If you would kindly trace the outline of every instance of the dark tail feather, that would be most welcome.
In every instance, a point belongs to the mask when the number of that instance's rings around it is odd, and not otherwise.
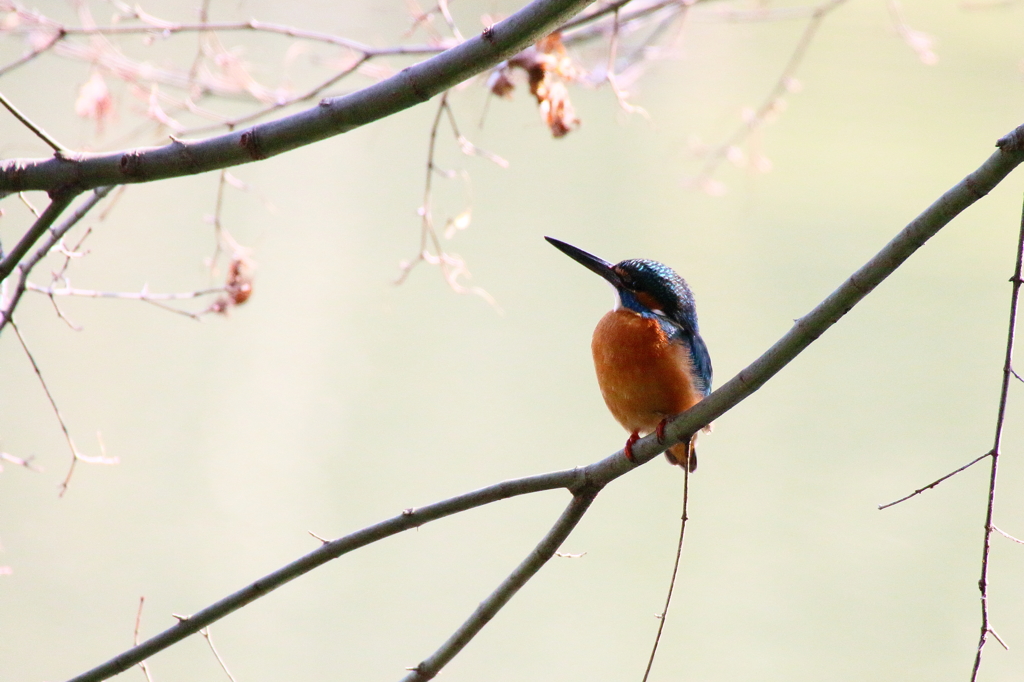
[[[696,441],[696,436],[694,435],[687,441],[676,445],[665,452],[666,459],[672,464],[687,468],[690,473],[694,472],[697,468]]]

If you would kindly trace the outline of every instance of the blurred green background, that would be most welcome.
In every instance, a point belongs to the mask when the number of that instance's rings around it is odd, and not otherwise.
[[[938,64],[927,67],[897,34],[885,2],[851,0],[826,19],[797,75],[803,87],[777,121],[752,138],[774,169],[759,175],[727,164],[715,175],[730,191],[718,198],[683,187],[702,162],[691,151],[693,136],[715,145],[740,125],[742,107],[758,105],[779,75],[806,23],[716,21],[712,6],[694,9],[673,58],[655,63],[630,92],[651,120],[621,112],[609,90],[570,89],[583,126],[562,140],[551,140],[526,89],[488,105],[478,82],[451,100],[466,137],[511,162],[508,169],[462,156],[446,131],[439,138],[439,162],[470,173],[473,224],[448,243],[501,308],[450,292],[435,269],[423,265],[396,288],[397,263],[416,253],[428,132],[435,102],[265,162],[231,170],[255,191],[227,193],[222,220],[257,262],[254,296],[228,317],[193,321],[134,301],[67,300],[62,307],[84,331],[71,331],[42,296],[26,293],[17,318],[81,450],[97,455],[96,430],[119,466],[80,466],[64,499],[56,497],[69,460],[57,422],[13,334],[0,336],[0,448],[46,468],[40,475],[7,465],[0,475],[0,562],[13,572],[0,578],[0,682],[65,679],[129,647],[139,596],[144,596],[144,638],[319,545],[306,531],[333,538],[402,511],[507,478],[587,464],[620,449],[625,436],[601,403],[589,355],[590,331],[612,301],[606,285],[547,245],[541,235],[554,235],[607,258],[650,257],[673,265],[693,287],[718,386],[748,364],[937,197],[988,157],[996,139],[1024,121],[1022,3],[974,9],[952,0],[903,2],[907,23],[937,38]],[[652,680],[967,680],[979,633],[978,591],[987,463],[893,510],[876,510],[990,449],[998,395],[1022,183],[1019,171],[939,234],[880,288],[760,391],[723,417],[702,444],[679,583]],[[543,535],[569,497],[557,490],[492,505],[374,544],[314,572],[212,627],[216,644],[239,682],[287,679],[397,680],[442,643]],[[442,673],[445,680],[639,680],[654,636],[675,549],[683,476],[659,459],[606,488],[562,550],[584,557],[553,560]],[[184,291],[208,286],[216,174],[132,187],[87,242],[90,255],[71,266],[72,284],[89,289]],[[118,148],[157,138],[127,138],[142,104],[119,93],[121,121],[102,136],[72,113],[77,88],[90,75],[87,64],[51,57],[0,79],[0,89],[68,146]],[[395,44],[410,22],[403,2],[247,2],[213,5],[213,18],[277,21],[382,45]],[[992,552],[991,624],[1012,649],[989,642],[981,680],[1017,680],[1024,665],[1024,548],[996,535]],[[1024,537],[1021,385],[1013,385],[995,524]],[[192,638],[149,661],[156,680],[223,679],[202,638]],[[260,78],[276,83],[289,40],[235,35]],[[6,113],[0,119],[3,157],[47,155]],[[518,2],[457,2],[452,8],[467,34],[478,30],[480,14],[510,14]],[[438,220],[465,208],[467,188],[458,180],[436,183]],[[7,199],[0,234],[9,245],[29,219],[17,199]],[[196,38],[185,36],[154,47],[161,59],[190,57]],[[194,20],[192,2],[145,5],[165,19]],[[69,20],[65,4],[43,2],[42,12]],[[5,40],[4,63],[22,54],[21,42]],[[147,55],[139,38],[123,43],[136,56]]]

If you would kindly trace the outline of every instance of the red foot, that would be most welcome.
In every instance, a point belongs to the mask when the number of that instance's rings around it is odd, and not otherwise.
[[[633,432],[626,441],[624,448],[624,455],[629,461],[635,464],[636,460],[632,451],[633,444],[640,438],[638,432]]]
[[[660,444],[664,442],[665,438],[665,429],[670,418],[666,417],[659,422],[657,426],[655,431],[658,443]]]

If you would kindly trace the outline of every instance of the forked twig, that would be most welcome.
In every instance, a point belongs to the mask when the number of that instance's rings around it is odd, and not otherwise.
[[[235,679],[228,668],[224,660],[214,645],[212,638],[212,634],[209,627],[200,630],[200,633],[207,642],[220,667],[231,682],[236,682]]]
[[[39,367],[24,338],[19,328],[11,317],[10,324],[40,383],[58,421],[72,455],[72,461],[64,480],[60,485],[59,496],[63,496],[66,491],[78,461],[82,460],[94,463],[112,464],[117,462],[116,458],[96,457],[88,457],[78,451],[74,444],[73,439]]]
[[[140,599],[135,621],[135,625],[133,633],[133,645],[138,645],[140,636],[142,614],[145,600],[145,596],[141,596]],[[148,682],[153,682],[148,666],[146,661],[142,661],[138,664],[143,672]]]
[[[0,92],[0,105],[2,105],[20,122],[33,133],[49,146],[58,154],[64,153],[68,150],[42,129],[39,125],[32,121]]]

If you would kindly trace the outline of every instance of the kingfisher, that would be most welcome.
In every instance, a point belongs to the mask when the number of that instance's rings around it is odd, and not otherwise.
[[[686,281],[671,268],[659,262],[646,259],[631,259],[612,264],[579,248],[551,237],[544,237],[548,242],[610,283],[615,291],[615,305],[599,322],[593,334],[592,350],[598,382],[605,402],[614,417],[630,434],[623,450],[628,460],[636,462],[631,449],[640,436],[655,432],[661,442],[668,418],[692,408],[711,392],[712,364],[705,342],[700,335],[694,297]],[[694,435],[664,453],[670,462],[693,472],[697,465]]]

